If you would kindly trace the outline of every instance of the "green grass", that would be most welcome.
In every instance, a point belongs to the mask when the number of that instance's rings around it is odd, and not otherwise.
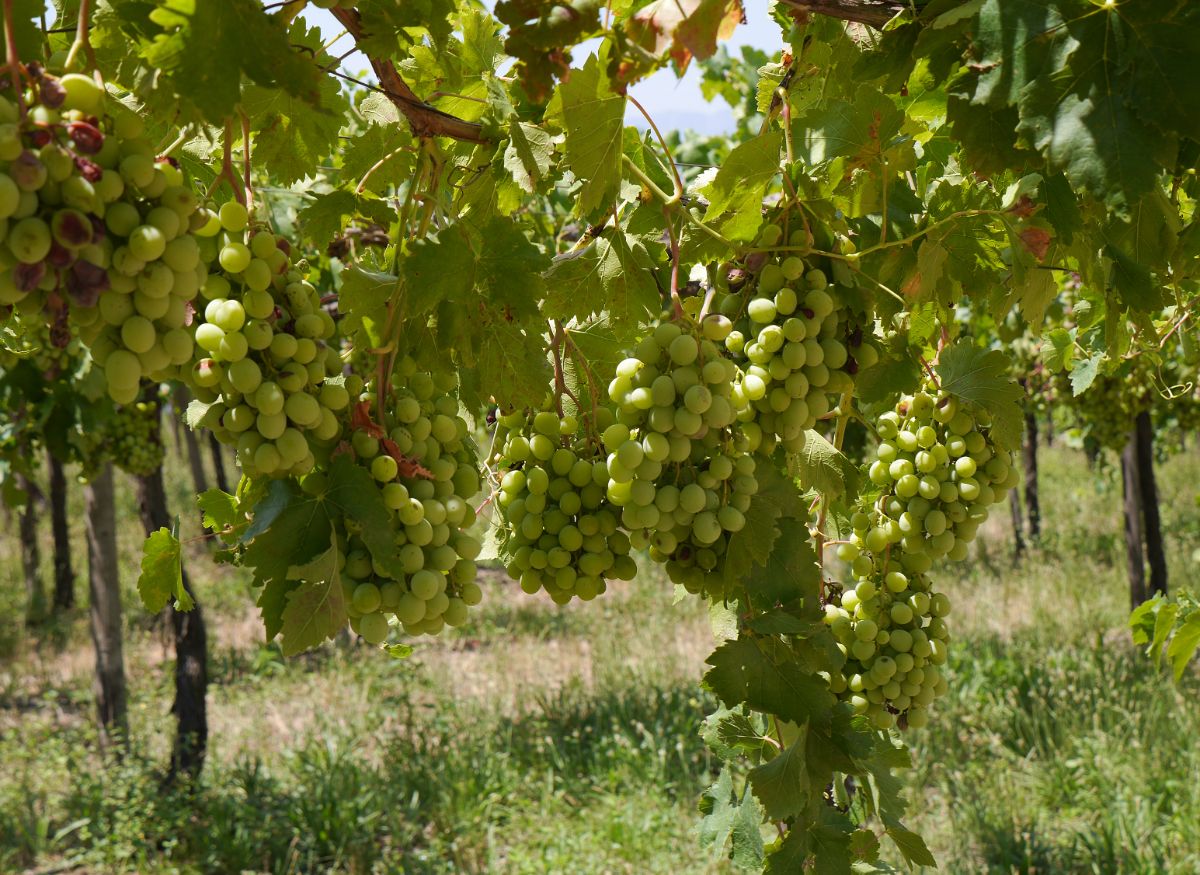
[[[696,686],[711,639],[703,606],[690,599],[673,606],[670,586],[653,573],[588,605],[557,609],[494,579],[484,606],[465,628],[426,644],[404,663],[347,643],[288,661],[261,641],[244,576],[205,561],[203,545],[190,546],[189,565],[210,621],[210,757],[200,787],[164,791],[160,780],[170,741],[170,649],[129,593],[126,603],[133,753],[120,763],[103,758],[92,722],[89,640],[82,612],[48,629],[28,631],[21,622],[23,594],[15,542],[6,534],[0,547],[0,872],[72,866],[86,872],[697,873],[729,871],[696,846],[695,800],[716,769],[695,731],[710,703]],[[927,729],[910,734],[917,766],[909,773],[911,820],[949,872],[1193,873],[1200,870],[1200,689],[1195,671],[1176,687],[1129,645],[1118,482],[1087,470],[1081,455],[1057,447],[1043,455],[1044,538],[1033,554],[1014,566],[1007,517],[989,522],[973,561],[937,577],[955,601],[951,689]],[[1200,458],[1193,453],[1167,462],[1160,475],[1173,582],[1185,582],[1200,540]],[[132,585],[141,543],[128,489],[119,496],[122,569]],[[187,484],[171,481],[172,499],[183,510]],[[184,536],[198,529],[187,513]]]

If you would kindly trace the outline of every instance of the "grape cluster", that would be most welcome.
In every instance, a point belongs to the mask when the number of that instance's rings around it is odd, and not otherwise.
[[[367,412],[378,403],[373,388],[360,394],[347,425],[355,459],[370,472],[392,517],[403,576],[396,578],[375,563],[358,533],[347,532],[343,586],[353,629],[370,643],[381,643],[388,634],[388,615],[395,615],[408,633],[436,635],[446,626],[459,626],[466,620],[468,609],[482,599],[474,562],[481,550],[481,544],[469,531],[477,516],[469,501],[480,491],[480,477],[466,422],[459,414],[455,375],[418,372],[412,359],[405,357],[397,365],[397,376],[404,382],[390,393],[380,424],[371,420]],[[324,490],[325,474],[316,471],[302,479],[302,488],[314,494]]]
[[[752,423],[737,424],[734,397],[737,368],[710,339],[699,338],[673,321],[661,321],[637,346],[634,357],[622,360],[609,387],[610,398],[617,406],[617,421],[603,431],[608,479],[606,494],[611,503],[621,508],[621,521],[636,549],[651,548],[651,558],[665,562],[671,579],[697,593],[707,586],[716,596],[721,576],[716,572],[730,535],[745,526],[744,514],[757,487],[754,456],[762,436]]]
[[[504,524],[501,535],[501,548],[509,558],[505,570],[529,595],[544,589],[557,604],[565,604],[575,596],[587,602],[606,590],[605,578],[631,580],[636,573],[629,535],[621,529],[621,509],[610,502],[606,494],[610,477],[607,460],[594,437],[597,431],[612,426],[615,417],[610,409],[601,406],[581,434],[578,417],[542,410],[529,414],[518,412],[498,416],[499,427],[507,429],[496,465],[505,470],[495,500]]]
[[[136,476],[149,475],[160,467],[165,457],[165,449],[161,441],[159,405],[153,401],[140,401],[118,407],[100,430],[99,447],[104,457],[123,470]]]
[[[704,319],[705,336],[723,344],[742,370],[732,396],[741,420],[761,427],[767,451],[777,437],[788,451],[799,451],[806,431],[837,405],[842,394],[852,389],[856,372],[878,361],[878,350],[865,333],[861,323],[842,302],[824,272],[796,255],[754,259],[755,273],[742,266],[729,266],[718,274],[715,312]],[[766,226],[759,243],[767,247],[778,245],[783,231],[776,225]]]
[[[0,174],[0,219],[4,219],[0,258],[0,301],[40,318],[52,327],[51,344],[62,349],[76,333],[91,349],[94,360],[106,373],[109,397],[122,405],[135,401],[142,378],[168,379],[192,356],[187,307],[206,275],[192,231],[198,205],[180,170],[168,159],[155,157],[153,145],[141,136],[142,123],[134,114],[114,106],[119,115],[105,115],[104,91],[88,77],[72,74],[56,79],[38,70],[34,104],[27,118],[17,122],[15,108],[0,99],[0,161],[7,162]]]
[[[939,668],[946,661],[949,632],[944,619],[951,611],[948,597],[932,591],[928,577],[919,573],[906,573],[897,569],[861,577],[853,588],[847,588],[825,607],[825,621],[847,657],[841,673],[830,678],[831,690],[850,703],[857,713],[866,714],[877,728],[885,729],[895,725],[897,713],[903,715],[907,726],[919,728],[928,721],[927,707],[948,688]]]
[[[1056,376],[1060,396],[1069,400],[1070,418],[1082,434],[1084,441],[1098,448],[1121,451],[1128,441],[1138,414],[1153,407],[1158,390],[1155,385],[1154,367],[1144,355],[1126,362],[1113,374],[1099,374],[1088,388],[1078,395],[1074,395],[1067,374],[1063,373]]]
[[[54,378],[77,368],[85,349],[78,339],[72,337],[48,323],[42,314],[28,312],[18,306],[6,318],[2,317],[4,307],[0,307],[0,368],[10,370],[22,361],[26,361],[41,374]]]
[[[855,537],[842,553],[849,554],[860,547],[877,556],[896,544],[906,553],[926,553],[961,560],[993,503],[1003,500],[1018,479],[1011,452],[996,445],[989,430],[990,416],[983,409],[971,413],[953,397],[929,385],[914,395],[903,397],[894,409],[879,416],[876,427],[879,438],[875,460],[868,468],[869,479],[884,492],[870,513],[857,516]]]
[[[217,256],[221,270],[209,276],[200,291],[205,305],[193,327],[196,346],[206,354],[195,362],[186,377],[198,400],[210,405],[200,422],[222,442],[236,445],[240,467],[249,476],[282,477],[307,473],[315,464],[314,448],[328,447],[341,434],[338,413],[347,409],[351,394],[340,381],[328,379],[340,374],[343,366],[337,349],[329,343],[336,329],[332,316],[323,309],[316,288],[305,280],[304,262],[293,263],[288,242],[266,230],[251,234],[247,244],[243,239],[248,217],[245,208],[234,201],[222,205],[210,246],[220,246]]]
[[[951,609],[947,596],[933,592],[927,574],[937,556],[961,561],[993,503],[1002,501],[1019,478],[1009,451],[995,444],[987,411],[970,410],[955,397],[928,383],[914,395],[905,396],[877,419],[877,458],[868,467],[868,478],[883,492],[874,502],[862,504],[851,516],[852,536],[837,547],[837,557],[848,564],[856,583],[828,600],[825,618],[847,659],[841,673],[830,678],[831,690],[868,716],[877,728],[889,728],[901,714],[906,726],[921,727],[928,719],[926,708],[947,687],[937,668],[945,662],[949,633],[944,619]]]

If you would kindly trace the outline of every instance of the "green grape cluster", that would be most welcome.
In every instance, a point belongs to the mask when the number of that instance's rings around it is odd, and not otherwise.
[[[637,565],[630,556],[631,537],[621,528],[621,509],[608,500],[609,473],[607,461],[595,437],[597,431],[610,427],[615,420],[611,410],[600,406],[581,433],[579,418],[547,410],[506,414],[497,417],[504,436],[496,465],[504,470],[495,499],[503,523],[500,546],[509,559],[505,570],[529,595],[544,589],[557,604],[566,604],[575,596],[587,602],[606,591],[605,579],[633,580]]]
[[[374,389],[361,393],[347,424],[355,460],[369,471],[393,517],[394,537],[404,574],[397,578],[373,561],[359,533],[347,532],[343,583],[353,630],[370,643],[381,643],[388,634],[389,616],[395,615],[407,633],[436,635],[446,626],[457,626],[466,621],[468,608],[479,603],[483,594],[475,579],[481,544],[469,531],[477,516],[470,502],[480,490],[480,477],[467,423],[460,415],[454,374],[418,372],[412,359],[405,357],[398,363],[396,376],[404,382],[390,391],[380,423],[373,422],[365,412],[378,406]],[[316,471],[302,479],[302,488],[314,494],[324,490],[325,474]]]
[[[783,254],[754,261],[757,273],[737,266],[718,273],[714,313],[704,319],[705,336],[723,344],[742,370],[732,395],[740,419],[763,430],[764,449],[769,450],[776,438],[790,451],[798,451],[804,442],[804,432],[837,406],[842,395],[852,390],[857,372],[878,362],[879,351],[829,280],[825,272],[796,255]],[[783,233],[777,224],[765,227],[760,244],[769,247],[778,244]]]
[[[900,714],[908,727],[919,728],[928,722],[928,706],[948,689],[940,668],[946,661],[950,635],[944,618],[950,613],[950,601],[944,594],[933,592],[927,575],[896,569],[875,571],[858,579],[854,588],[847,588],[825,606],[825,621],[847,659],[840,673],[829,677],[832,692],[852,705],[856,713],[865,714],[878,729],[891,728]]]
[[[878,557],[894,545],[906,552],[961,560],[967,556],[967,548],[994,503],[1002,501],[1019,480],[1011,452],[998,446],[992,438],[989,415],[983,410],[970,411],[953,396],[940,392],[931,383],[914,395],[902,397],[896,407],[878,417],[876,428],[879,439],[875,461],[867,468],[870,481],[884,491],[870,512],[855,515],[855,534],[851,542],[838,549],[841,557],[853,563],[860,548]]]
[[[41,74],[39,96],[55,95],[56,106],[36,102],[25,120],[16,121],[16,112],[6,100],[0,104],[0,206],[0,237],[0,301],[53,326],[53,345],[64,348],[75,333],[91,348],[93,358],[106,374],[109,396],[121,405],[135,401],[142,378],[167,379],[192,358],[188,306],[207,274],[192,232],[198,219],[196,198],[171,159],[156,157],[153,144],[142,136],[142,121],[123,108],[113,107],[118,115],[105,115],[104,91],[87,77],[71,74],[46,87],[51,77]]]
[[[14,310],[5,318],[0,318],[0,369],[10,370],[19,362],[26,361],[40,373],[53,377],[72,371],[78,364],[85,350],[79,339],[57,330],[40,315]]]
[[[136,476],[149,475],[161,466],[165,457],[165,449],[161,441],[159,405],[153,401],[137,401],[116,408],[113,416],[104,423],[99,436],[99,449],[104,457],[123,470]]]
[[[200,291],[205,306],[192,327],[196,345],[203,353],[186,376],[198,400],[210,406],[198,423],[212,430],[220,442],[236,445],[239,464],[248,476],[286,477],[306,473],[314,468],[317,452],[333,444],[341,433],[339,413],[347,409],[352,394],[335,378],[343,369],[338,349],[331,344],[336,328],[333,318],[322,308],[319,293],[305,278],[305,263],[293,262],[289,242],[263,229],[243,241],[248,216],[242,205],[232,202],[223,205],[217,218],[221,232],[211,236],[221,270],[209,276]]]
[[[737,368],[710,339],[697,337],[674,321],[662,321],[638,344],[634,356],[619,363],[608,394],[617,407],[617,421],[603,431],[608,481],[606,493],[610,502],[621,509],[621,521],[636,549],[651,548],[652,559],[665,562],[671,579],[697,593],[707,585],[715,596],[721,576],[716,572],[730,535],[742,529],[751,497],[757,490],[754,456],[762,435],[751,423],[737,424],[734,397]]]
[[[1121,452],[1126,444],[1139,414],[1154,407],[1155,398],[1159,393],[1155,382],[1154,365],[1143,355],[1125,362],[1114,374],[1098,374],[1093,383],[1078,396],[1073,393],[1068,376],[1064,373],[1057,375],[1060,396],[1070,400],[1068,407],[1073,424],[1081,433],[1085,442],[1095,447]]]

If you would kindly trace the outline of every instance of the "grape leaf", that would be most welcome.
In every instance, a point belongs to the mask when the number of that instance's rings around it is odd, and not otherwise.
[[[243,563],[255,570],[255,579],[260,582],[287,577],[290,565],[307,562],[313,558],[323,545],[329,543],[332,528],[329,513],[321,498],[304,495],[292,481],[275,480],[270,483],[265,497],[252,508],[253,522],[242,535]]]
[[[625,97],[613,91],[607,74],[597,56],[592,54],[581,69],[572,69],[556,90],[547,108],[545,118],[565,133],[565,165],[584,183],[579,191],[576,209],[580,215],[589,215],[600,206],[606,206],[616,192],[621,179],[621,162]]]
[[[788,647],[772,639],[740,638],[722,645],[705,660],[712,668],[704,675],[704,684],[730,708],[743,703],[755,710],[773,714],[796,723],[806,723],[810,718],[825,719],[835,703],[827,684],[821,677],[805,671]]]
[[[782,135],[776,132],[769,132],[745,141],[732,150],[713,179],[701,192],[709,201],[704,221],[712,221],[727,214],[731,214],[720,224],[725,237],[740,241],[751,241],[762,222],[762,202],[768,183],[778,173]]]
[[[300,586],[300,582],[281,578],[277,578],[267,581],[263,586],[256,603],[263,621],[266,641],[271,641],[279,634],[283,625],[283,614],[288,602],[288,596]]]
[[[1167,647],[1166,655],[1171,661],[1176,682],[1181,680],[1188,664],[1200,648],[1200,610],[1191,614],[1185,622],[1176,630]]]
[[[583,320],[603,311],[616,330],[635,328],[642,324],[661,308],[661,295],[652,273],[650,259],[643,246],[620,229],[609,228],[587,246],[557,257],[545,275],[547,294],[544,304],[545,313],[550,318]]]
[[[1072,394],[1077,397],[1090,387],[1099,373],[1101,363],[1104,359],[1104,355],[1092,355],[1076,361],[1070,373],[1070,380],[1072,388]]]
[[[388,228],[395,215],[384,201],[379,200],[372,196],[357,195],[343,188],[318,195],[298,214],[297,220],[304,232],[306,239],[324,244],[341,235],[347,218],[363,217],[375,224]]]
[[[470,381],[479,387],[479,391],[491,395],[504,407],[537,407],[544,400],[551,375],[550,366],[546,358],[544,340],[539,336],[531,336],[517,325],[504,321],[489,321],[482,326],[471,361],[476,371],[475,380]]]
[[[276,88],[248,85],[243,90],[241,105],[257,135],[253,138],[251,156],[261,166],[270,168],[271,179],[286,186],[313,174],[321,161],[337,151],[339,133],[349,109],[349,105],[336,80],[323,75],[318,84],[319,96],[315,106],[312,101]],[[319,28],[308,29],[299,18],[288,31],[288,42],[299,57],[306,49],[315,63],[323,66],[335,63],[322,48],[323,39]]]
[[[728,40],[738,24],[742,22],[744,13],[740,0],[653,0],[633,14],[626,26],[631,40],[653,55],[661,56],[665,51],[680,70],[685,70],[692,59],[703,60],[712,56],[716,51],[718,40]]]
[[[728,768],[722,768],[716,782],[702,793],[699,802],[699,808],[702,816],[697,828],[701,847],[712,847],[723,848],[730,837],[737,814],[738,805],[731,774]]]
[[[993,417],[991,435],[1000,446],[1010,449],[1020,446],[1023,418],[1020,403],[1023,396],[1020,386],[1012,379],[1008,358],[1002,351],[981,349],[966,339],[942,350],[936,370],[942,390],[987,410]]]
[[[424,239],[411,242],[401,266],[405,284],[404,300],[405,312],[411,316],[418,316],[432,310],[443,300],[462,302],[471,290],[473,282],[472,266],[475,260],[469,237],[461,225],[454,225]]]
[[[367,191],[382,195],[399,187],[412,173],[414,161],[411,132],[405,127],[394,123],[389,125],[371,124],[362,132],[348,141],[342,150],[342,176],[344,183],[360,185]]]
[[[897,823],[893,823],[886,826],[887,834],[910,865],[936,867],[936,861],[921,836]]]
[[[328,548],[305,564],[289,566],[286,574],[289,579],[303,582],[287,595],[287,604],[282,613],[281,648],[284,656],[291,656],[316,646],[325,640],[333,638],[346,624],[348,617],[339,566],[339,553],[336,543],[331,541]]]
[[[801,726],[799,736],[792,745],[781,751],[772,759],[750,771],[748,778],[765,813],[771,820],[781,820],[801,814],[809,804],[811,791],[806,754],[806,742],[807,726]]]
[[[755,756],[761,754],[769,744],[766,735],[765,717],[752,712],[748,714],[741,709],[733,710],[720,707],[706,717],[700,733],[708,747],[720,758],[728,760],[744,754]]]
[[[237,498],[219,489],[210,489],[197,497],[196,501],[203,515],[203,522],[206,527],[215,532],[220,532],[230,529],[234,529],[247,524],[244,514],[240,510]]]
[[[395,579],[402,580],[405,575],[404,567],[399,557],[391,512],[385,504],[378,484],[366,468],[354,462],[348,454],[342,453],[334,459],[328,470],[328,485],[323,497],[325,502],[345,517],[356,522],[361,537],[375,563]]]
[[[191,611],[195,606],[194,601],[183,585],[180,542],[173,532],[164,527],[148,535],[144,543],[137,588],[143,604],[148,612],[159,613],[173,598],[176,611]]]
[[[731,535],[727,549],[723,575],[726,583],[739,584],[757,566],[765,565],[771,556],[780,530],[777,524],[780,518],[804,520],[808,516],[794,483],[780,475],[773,464],[759,464],[756,471],[759,487],[746,514],[746,524],[742,529]]]
[[[831,499],[844,495],[853,495],[858,487],[858,467],[817,431],[810,429],[804,434],[804,443],[799,452],[793,455],[802,488],[816,490]]]
[[[194,104],[207,120],[217,125],[233,114],[242,96],[242,74],[260,86],[279,89],[284,93],[317,107],[321,101],[320,74],[309,55],[293,50],[280,16],[269,15],[254,0],[225,0],[216,3],[205,0],[156,0],[157,7],[149,13],[149,20],[158,27],[142,50],[147,62],[169,74],[171,88]],[[145,3],[115,4],[122,17],[145,26]]]
[[[381,347],[386,343],[383,334],[387,317],[386,305],[398,281],[396,277],[389,274],[367,270],[357,265],[344,269],[340,276],[340,287],[338,293],[338,309],[344,318],[346,331],[353,334],[363,333],[372,347]]]
[[[504,166],[524,192],[533,193],[540,188],[540,183],[548,176],[552,163],[554,151],[553,139],[548,132],[533,125],[518,121],[514,119],[509,126],[509,141],[504,154]]]

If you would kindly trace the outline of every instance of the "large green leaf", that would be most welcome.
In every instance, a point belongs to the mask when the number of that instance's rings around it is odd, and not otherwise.
[[[590,55],[582,68],[573,69],[558,87],[546,111],[546,119],[552,121],[565,133],[565,164],[583,182],[576,207],[580,215],[589,215],[602,206],[608,207],[620,184],[625,97],[613,90],[608,76],[596,55]]]

